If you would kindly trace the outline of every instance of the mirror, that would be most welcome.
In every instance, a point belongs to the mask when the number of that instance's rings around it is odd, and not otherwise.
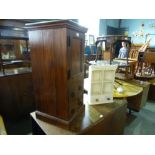
[[[29,52],[28,54],[27,40],[19,40],[5,39],[1,39],[0,42],[0,47],[1,59],[4,61],[19,60],[19,59],[21,60],[28,59]]]

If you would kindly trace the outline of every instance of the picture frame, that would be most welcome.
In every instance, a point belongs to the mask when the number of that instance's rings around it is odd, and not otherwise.
[[[95,45],[95,39],[94,35],[89,35],[89,45]]]

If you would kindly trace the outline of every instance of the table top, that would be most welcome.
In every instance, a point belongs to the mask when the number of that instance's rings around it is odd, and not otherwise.
[[[155,78],[154,78],[149,81],[152,85],[154,85],[155,87]]]
[[[137,95],[143,91],[143,87],[138,85],[131,82],[127,82],[122,80],[116,80],[114,84],[113,95],[114,98],[124,98],[133,96]],[[85,79],[84,80],[84,88],[87,92],[88,89],[89,79],[87,78]],[[118,92],[117,89],[119,87],[123,88],[123,92],[121,93]]]
[[[77,116],[71,123],[68,128],[69,129],[65,129],[49,123],[43,121],[37,118],[35,112],[32,112],[30,115],[45,133],[45,134],[50,135],[54,134],[57,135],[71,135],[80,134],[84,133],[87,129],[94,126],[99,122],[106,118],[109,114],[110,113],[122,107],[124,107],[126,108],[127,101],[125,100],[116,99],[113,103],[102,104],[98,105],[89,105],[86,101],[87,96],[85,93],[84,98],[85,106],[84,110],[80,112]]]
[[[131,67],[129,66],[137,63],[137,61],[132,59],[128,59],[128,63],[127,64],[127,59],[123,59],[115,58],[114,60],[113,58],[112,64],[118,64],[118,67]]]
[[[122,80],[115,80],[115,85],[114,83],[115,87],[114,85],[113,96],[115,98],[124,98],[138,95],[139,94],[143,91],[143,87],[139,85],[134,83],[134,82],[132,83],[131,81],[127,82]],[[122,87],[124,91],[121,93],[120,94],[117,90],[118,87]]]
[[[113,59],[113,61],[122,62],[127,62],[127,58],[117,58]],[[131,63],[137,62],[137,60],[135,59],[128,58],[128,62]]]

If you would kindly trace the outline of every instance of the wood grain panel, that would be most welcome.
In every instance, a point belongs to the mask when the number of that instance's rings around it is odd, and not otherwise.
[[[68,116],[68,106],[67,81],[67,43],[66,45],[67,41],[66,35],[67,36],[65,27],[62,29],[54,29],[54,34],[53,38],[54,42],[53,41],[54,47],[55,56],[54,59],[56,61],[54,61],[56,76],[56,80],[55,78],[56,84],[56,108],[57,116],[66,120],[69,119]]]
[[[82,62],[80,61],[81,59],[81,55],[80,51],[81,53],[80,43],[80,39],[76,38],[73,38],[72,41],[72,47],[73,47],[75,48],[71,50],[75,50],[71,52],[72,64],[71,68],[72,72],[72,76],[73,76],[79,73],[80,71],[81,73],[81,64],[78,62]]]
[[[38,110],[40,110],[40,109],[44,112],[51,113],[54,115],[56,115],[56,102],[55,97],[56,93],[55,88],[55,72],[53,64],[54,64],[54,52],[50,51],[53,47],[52,41],[52,37],[49,36],[53,34],[53,31],[48,32],[48,35],[45,31],[41,31],[39,30],[37,31],[32,32],[34,33],[29,32],[30,38],[31,56],[32,62],[33,82],[35,90],[36,96],[35,94],[37,104],[38,106]],[[43,38],[44,35],[44,40]]]

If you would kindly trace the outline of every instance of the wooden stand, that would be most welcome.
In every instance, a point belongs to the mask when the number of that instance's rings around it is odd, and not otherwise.
[[[32,128],[33,134],[39,135],[43,134],[52,135],[67,135],[84,134],[95,135],[100,134],[105,135],[103,134],[110,135],[114,135],[123,134],[124,129],[126,120],[126,100],[117,100],[113,103],[98,105],[90,105],[86,104],[85,107],[85,111],[79,113],[76,118],[72,121],[68,127],[68,128],[57,126],[59,125],[50,124],[41,120],[37,118],[35,112],[31,113],[32,124]]]

